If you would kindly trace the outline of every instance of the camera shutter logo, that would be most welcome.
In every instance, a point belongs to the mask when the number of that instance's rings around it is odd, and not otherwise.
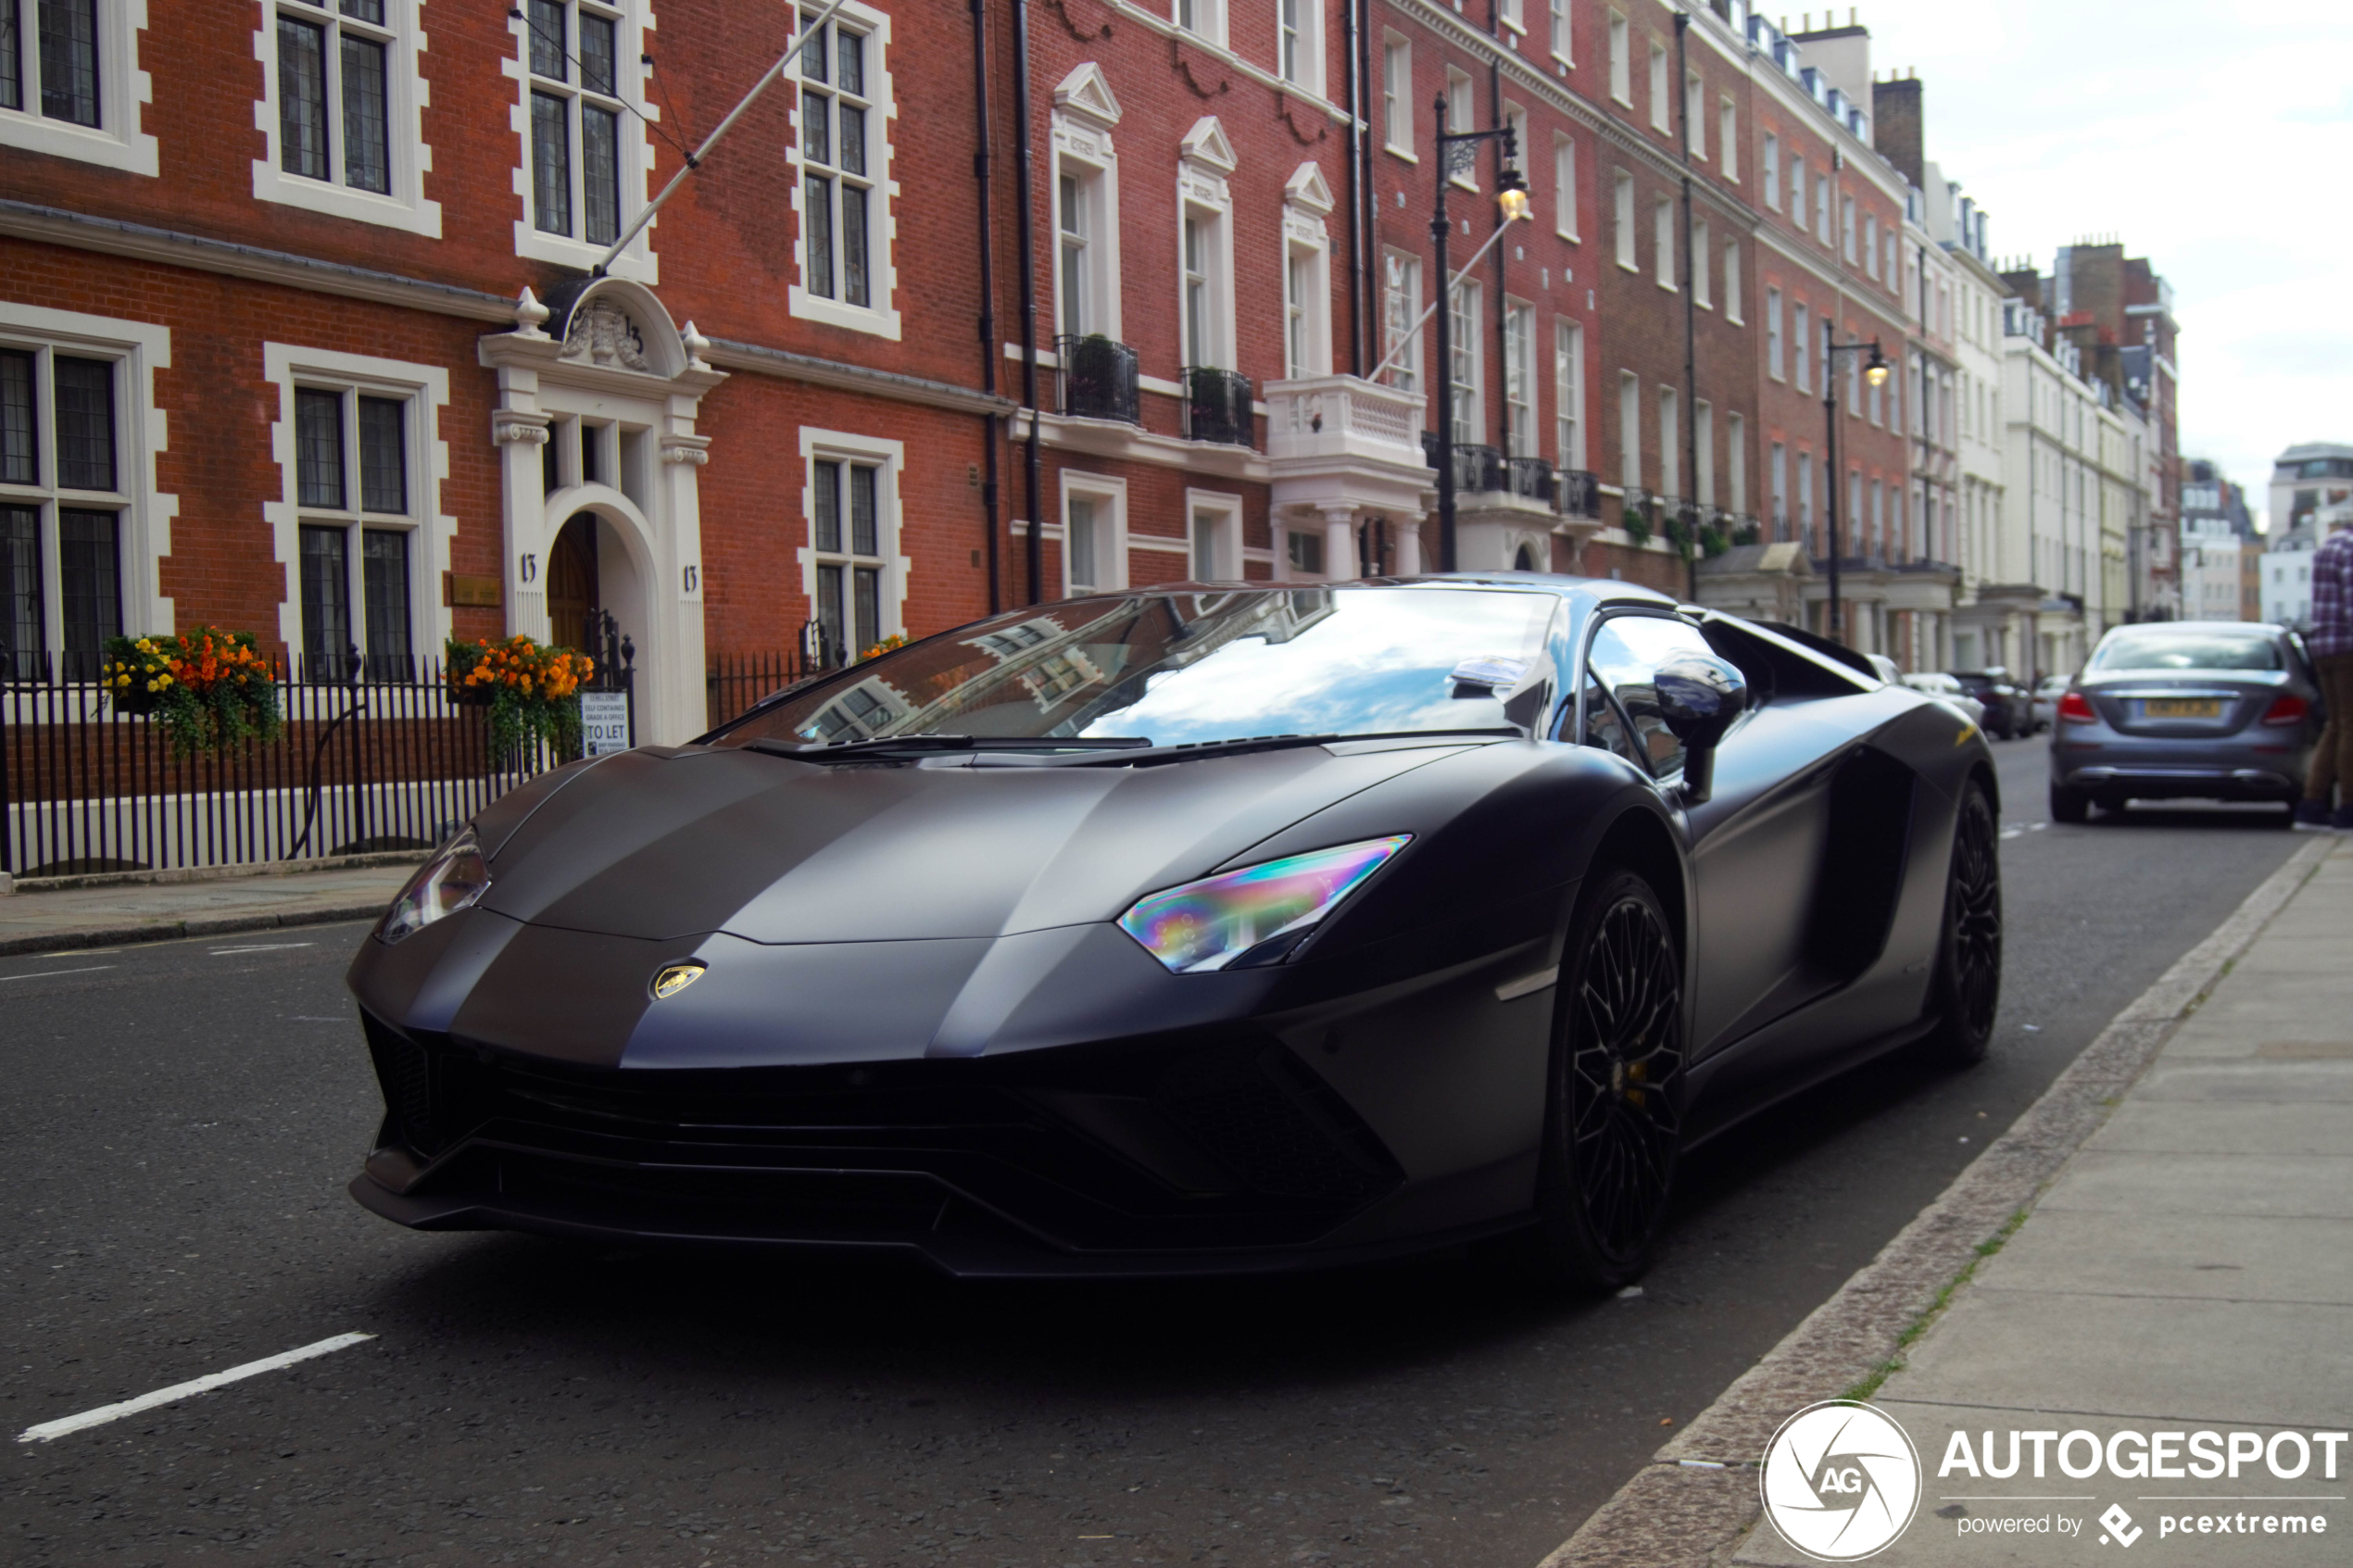
[[[1803,1409],[1782,1424],[1768,1445],[1760,1476],[1760,1491],[1767,1517],[1785,1541],[1803,1554],[1824,1562],[1855,1562],[1873,1555],[1899,1537],[1913,1518],[1921,1491],[1921,1465],[1908,1435],[1891,1418],[1871,1406],[1847,1401],[1825,1401]]]

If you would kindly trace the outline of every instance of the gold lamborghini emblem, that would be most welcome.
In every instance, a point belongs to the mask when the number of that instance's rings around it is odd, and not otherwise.
[[[668,998],[690,985],[703,974],[708,965],[699,960],[689,960],[667,965],[658,972],[652,983],[652,994],[656,999]]]

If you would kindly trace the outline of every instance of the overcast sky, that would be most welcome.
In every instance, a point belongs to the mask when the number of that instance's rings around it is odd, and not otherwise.
[[[2190,0],[1884,0],[1860,6],[1856,19],[1871,31],[1874,70],[1915,70],[1923,82],[1926,155],[1989,212],[1989,247],[1998,260],[2028,255],[2047,273],[2058,245],[2113,234],[2171,282],[2179,327],[2182,453],[2214,458],[2262,509],[2272,458],[2295,441],[2353,441],[2353,323],[2345,307],[2353,274],[2353,6],[2296,0],[2241,6]]]

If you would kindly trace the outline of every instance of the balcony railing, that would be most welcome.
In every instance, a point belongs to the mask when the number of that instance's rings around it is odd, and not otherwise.
[[[1190,440],[1249,446],[1254,445],[1252,382],[1236,372],[1213,367],[1189,366],[1182,370],[1184,435]]]
[[[1502,459],[1503,470],[1499,476],[1501,483],[1493,486],[1521,498],[1550,505],[1553,495],[1554,470],[1548,460],[1528,457],[1508,457]]]
[[[1453,446],[1455,491],[1461,495],[1503,494],[1542,504],[1551,504],[1554,494],[1554,471],[1549,462],[1538,458],[1508,457],[1494,445],[1456,442]],[[1426,460],[1432,468],[1437,467],[1439,444],[1436,433],[1424,432],[1421,436]]]
[[[1587,470],[1555,470],[1553,476],[1553,499],[1555,511],[1562,516],[1599,521],[1601,515],[1601,499],[1598,475]]]
[[[1066,416],[1139,423],[1139,372],[1136,352],[1131,347],[1096,333],[1084,336],[1061,336],[1056,339],[1058,401],[1060,412]]]

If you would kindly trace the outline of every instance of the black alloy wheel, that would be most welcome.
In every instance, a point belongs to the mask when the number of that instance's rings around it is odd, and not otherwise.
[[[1942,1016],[1928,1042],[1935,1055],[1957,1066],[1982,1060],[1992,1038],[2000,993],[2003,935],[1997,822],[1983,785],[1973,781],[1967,786],[1957,819],[1935,990],[1931,1004]]]
[[[1640,1276],[1651,1261],[1667,1210],[1680,1148],[1683,1024],[1680,951],[1662,906],[1645,879],[1630,871],[1598,872],[1580,903],[1565,956],[1556,1002],[1552,1081],[1540,1196],[1543,1222],[1535,1238],[1541,1271],[1551,1279],[1590,1289],[1616,1289]]]

